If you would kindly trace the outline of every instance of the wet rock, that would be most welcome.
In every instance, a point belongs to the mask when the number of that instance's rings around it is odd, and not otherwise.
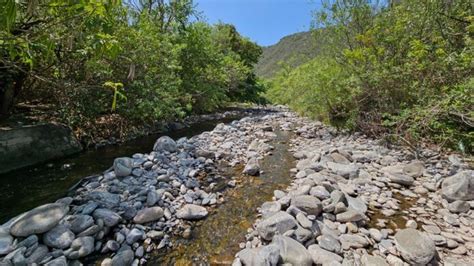
[[[197,220],[205,218],[208,214],[208,212],[206,208],[198,205],[191,204],[187,204],[182,207],[182,208],[178,210],[176,216],[181,219],[188,220]]]
[[[162,208],[160,207],[149,207],[151,208],[146,208],[139,211],[136,215],[133,220],[134,223],[141,224],[150,222],[155,221],[159,219],[164,216],[164,212]]]
[[[467,170],[458,173],[452,176],[445,179],[442,184],[442,196],[450,201],[454,201],[458,200],[467,201],[474,200],[474,170]]]
[[[260,171],[260,166],[257,158],[255,157],[253,157],[249,159],[243,171],[243,173],[248,175],[255,176],[259,175]]]
[[[169,137],[167,136],[162,136],[156,141],[154,145],[153,150],[157,152],[161,152],[165,151],[172,152],[176,152],[177,150],[177,145],[175,141]]]
[[[309,252],[314,263],[314,264],[319,265],[328,265],[329,263],[336,262],[342,262],[343,258],[337,254],[333,253],[321,248],[317,245],[310,245],[308,248],[308,252]]]
[[[43,243],[52,248],[63,249],[65,249],[69,247],[73,241],[75,237],[74,233],[65,226],[60,224],[43,235]]]
[[[394,237],[397,248],[400,252],[402,256],[408,263],[413,264],[419,264],[424,265],[429,263],[433,258],[436,252],[435,246],[433,240],[425,234],[422,233],[414,229],[408,228],[410,229],[403,229],[396,233]]]
[[[121,219],[121,216],[118,214],[108,209],[100,208],[98,209],[97,209],[93,212],[93,216],[97,221],[97,219],[101,219],[103,220],[105,225],[111,227],[113,227],[118,224]]]
[[[356,165],[352,164],[343,164],[331,162],[327,162],[327,167],[336,174],[346,178],[351,178],[349,179],[357,178],[359,173],[359,169]]]
[[[71,245],[70,249],[66,250],[65,254],[68,259],[72,259],[72,260],[81,258],[90,254],[95,250],[94,242],[94,238],[89,236],[84,236],[86,237],[80,237],[74,240]]]
[[[273,239],[272,244],[277,245],[280,252],[280,258],[283,263],[288,263],[292,265],[311,266],[313,262],[311,255],[302,244],[291,238],[284,236],[276,235]]]
[[[57,225],[62,218],[66,215],[69,210],[69,207],[59,203],[53,203],[49,204],[43,205],[23,214],[17,219],[13,222],[10,229],[10,233],[14,236],[19,237],[25,237],[34,234],[40,234],[48,231]]]
[[[113,165],[113,168],[116,176],[119,177],[123,177],[131,175],[133,166],[133,159],[126,157],[115,158]]]
[[[291,201],[291,205],[305,212],[309,215],[313,215],[318,216],[322,211],[322,205],[321,201],[317,198],[309,195],[298,195],[300,196],[296,196],[292,197]]]
[[[297,224],[293,216],[285,212],[280,211],[258,223],[256,228],[258,233],[263,239],[267,240],[271,240],[277,231],[280,235],[291,229],[297,226]]]

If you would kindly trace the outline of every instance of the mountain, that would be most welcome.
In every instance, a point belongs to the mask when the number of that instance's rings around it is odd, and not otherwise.
[[[307,62],[316,56],[319,51],[319,46],[315,40],[315,38],[311,31],[307,32],[301,32],[283,37],[278,43],[267,47],[263,47],[263,52],[256,66],[256,73],[259,77],[266,78],[272,78],[281,68],[280,62],[284,62],[293,68]]]

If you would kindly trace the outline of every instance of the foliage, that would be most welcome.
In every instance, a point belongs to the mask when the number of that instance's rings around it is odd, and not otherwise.
[[[373,135],[388,134],[397,136],[414,144],[423,139],[456,148],[462,147],[467,152],[472,152],[473,104],[472,105],[473,46],[474,20],[472,14],[473,7],[471,1],[395,1],[387,5],[365,0],[336,0],[324,2],[324,9],[316,13],[315,25],[320,28],[324,28],[324,34],[317,37],[326,39],[326,44],[321,49],[319,58],[288,72],[283,71],[275,78],[269,96],[272,100],[297,106],[300,111],[309,112],[330,122]],[[335,84],[328,77],[334,78]]]
[[[262,88],[253,73],[253,66],[262,52],[259,46],[240,35],[232,25],[223,24],[211,25],[201,21],[191,0],[113,1],[78,1],[60,0],[24,1],[2,0],[0,14],[0,115],[8,115],[16,103],[23,101],[44,103],[55,107],[49,115],[51,120],[58,120],[69,125],[82,135],[88,135],[85,125],[92,127],[109,116],[134,125],[152,124],[159,121],[180,118],[193,112],[211,111],[231,101],[257,101]]]

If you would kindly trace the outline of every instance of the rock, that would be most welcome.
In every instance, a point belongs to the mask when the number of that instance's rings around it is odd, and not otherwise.
[[[340,253],[341,251],[341,245],[339,241],[337,239],[330,235],[323,234],[317,238],[319,246],[324,249],[331,252]]]
[[[379,230],[375,228],[370,228],[369,231],[370,235],[375,241],[380,242],[382,240],[383,236],[380,230]]]
[[[63,225],[60,224],[55,227],[43,235],[43,243],[52,248],[63,249],[65,249],[69,247],[73,241],[75,237],[74,233],[70,230],[69,230],[67,226]]]
[[[127,244],[131,245],[140,240],[143,239],[144,234],[145,236],[144,232],[136,228],[134,228],[127,234],[126,239]]]
[[[365,214],[367,211],[367,206],[364,201],[358,198],[355,198],[348,195],[345,195],[345,198],[347,202],[349,208],[353,209],[362,214]]]
[[[342,249],[346,250],[350,248],[361,248],[365,247],[370,244],[366,238],[356,234],[357,235],[348,234],[344,234],[338,237],[341,243]]]
[[[368,266],[389,266],[389,264],[381,257],[376,255],[372,256],[373,255],[364,254],[361,259],[361,265]]]
[[[113,163],[113,168],[116,176],[119,177],[123,177],[131,175],[133,166],[133,159],[126,157],[119,157],[121,158],[116,158]]]
[[[248,161],[243,171],[243,173],[248,175],[255,176],[259,175],[260,171],[260,166],[257,158],[255,157],[251,157]]]
[[[405,227],[408,228],[417,229],[418,225],[416,222],[417,221],[412,220],[408,220],[406,223]]]
[[[333,262],[342,262],[343,258],[337,254],[333,253],[321,248],[317,245],[310,245],[308,248],[308,252],[309,252],[314,263],[314,264],[319,265],[326,265]]]
[[[301,210],[305,212],[309,215],[313,215],[318,216],[322,211],[322,205],[321,201],[317,198],[309,195],[298,195],[300,196],[296,196],[292,197],[291,201],[291,205],[296,207]]]
[[[427,232],[433,234],[440,234],[441,232],[440,228],[438,226],[434,225],[422,225],[422,228]]]
[[[136,215],[133,220],[134,223],[141,224],[150,222],[155,221],[159,219],[164,216],[164,212],[162,208],[160,207],[149,207],[151,208],[146,208],[139,211]]]
[[[270,202],[264,202],[261,207],[260,210],[261,213],[263,218],[266,218],[272,215],[281,210],[281,204],[278,202],[272,201]]]
[[[327,166],[332,172],[345,178],[351,178],[349,179],[357,178],[359,173],[359,169],[356,165],[352,164],[343,164],[331,162],[327,162]]]
[[[391,182],[405,186],[411,186],[414,182],[414,181],[413,177],[406,175],[398,173],[386,173],[387,176]]]
[[[61,256],[48,262],[43,265],[45,266],[68,266],[67,260],[65,256]]]
[[[92,253],[95,249],[94,242],[94,238],[89,236],[84,236],[86,237],[80,237],[74,240],[71,245],[70,249],[66,250],[65,253],[66,257],[69,259],[75,260],[88,255]]]
[[[245,265],[277,265],[279,260],[280,251],[277,245],[272,244],[265,246],[251,249],[247,248],[239,252],[237,256],[239,257],[241,262]]]
[[[48,247],[45,247],[47,246],[39,244],[34,250],[26,259],[26,263],[29,265],[33,265],[38,263],[42,261],[44,257],[48,254]]]
[[[5,228],[0,227],[0,256],[8,254],[12,250],[13,246],[12,248],[13,237],[9,234],[7,229]]]
[[[293,265],[306,266],[311,266],[313,262],[311,255],[302,244],[291,238],[285,236],[277,235],[273,238],[272,244],[275,244],[278,248],[280,252],[280,258],[283,263],[287,263]]]
[[[425,234],[418,231],[414,229],[409,228],[407,229],[403,229],[397,232],[394,237],[397,248],[400,252],[402,256],[408,263],[413,264],[417,264],[426,265],[432,260],[435,255],[436,251],[434,241],[429,237]]]
[[[339,222],[344,222],[342,223],[349,222],[356,222],[362,220],[363,220],[366,218],[364,214],[362,214],[355,210],[349,208],[348,210],[342,213],[337,214],[336,216],[336,220]]]
[[[69,228],[73,233],[77,234],[82,232],[94,224],[94,218],[89,215],[85,215],[79,214],[81,215],[77,215],[67,216],[65,219],[65,224],[67,224]]]
[[[304,228],[311,229],[312,225],[312,223],[303,213],[299,213],[296,215],[296,219],[300,225]]]
[[[466,212],[470,210],[470,205],[468,202],[459,200],[457,200],[453,202],[448,204],[447,208],[450,212],[457,213],[462,213]]]
[[[93,212],[93,216],[97,221],[97,219],[101,219],[103,220],[105,225],[109,227],[113,227],[118,224],[121,219],[121,216],[118,214],[108,209],[100,208],[98,209],[97,209]]]
[[[120,195],[107,192],[103,191],[93,191],[88,194],[89,198],[95,202],[97,202],[101,207],[111,209],[118,206],[120,202]]]
[[[418,177],[422,175],[424,170],[424,163],[420,161],[414,161],[408,164],[403,167],[403,173],[404,173],[409,176],[414,177]]]
[[[198,205],[191,204],[187,204],[177,211],[177,217],[181,219],[188,220],[197,220],[205,218],[208,214],[208,212],[206,208]]]
[[[256,227],[257,231],[262,238],[266,240],[271,240],[277,231],[280,235],[291,229],[297,226],[297,224],[293,216],[285,212],[280,211],[258,223]]]
[[[69,210],[69,207],[59,203],[53,203],[49,204],[43,205],[23,214],[13,222],[10,229],[10,233],[14,236],[19,237],[25,237],[34,234],[39,234],[44,233],[48,231],[57,225],[62,218],[66,215]]]
[[[156,141],[154,145],[153,150],[157,152],[161,152],[165,151],[172,152],[176,152],[177,150],[177,145],[175,141],[169,137],[167,136],[162,136]]]
[[[119,251],[112,259],[112,266],[131,266],[134,259],[134,252],[130,249],[124,249],[126,250]]]
[[[467,170],[458,173],[452,176],[445,179],[442,184],[442,193],[443,197],[450,201],[462,200],[463,201],[469,201],[474,200],[474,170]]]

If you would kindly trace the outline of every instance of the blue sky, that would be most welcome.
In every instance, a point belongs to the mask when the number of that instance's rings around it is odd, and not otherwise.
[[[221,21],[225,23],[230,23],[235,25],[240,33],[256,42],[260,45],[266,46],[274,44],[278,42],[280,38],[293,33],[309,30],[309,26],[312,18],[312,12],[319,6],[320,0],[194,0],[197,5],[197,9],[201,11],[208,22],[213,23]]]

